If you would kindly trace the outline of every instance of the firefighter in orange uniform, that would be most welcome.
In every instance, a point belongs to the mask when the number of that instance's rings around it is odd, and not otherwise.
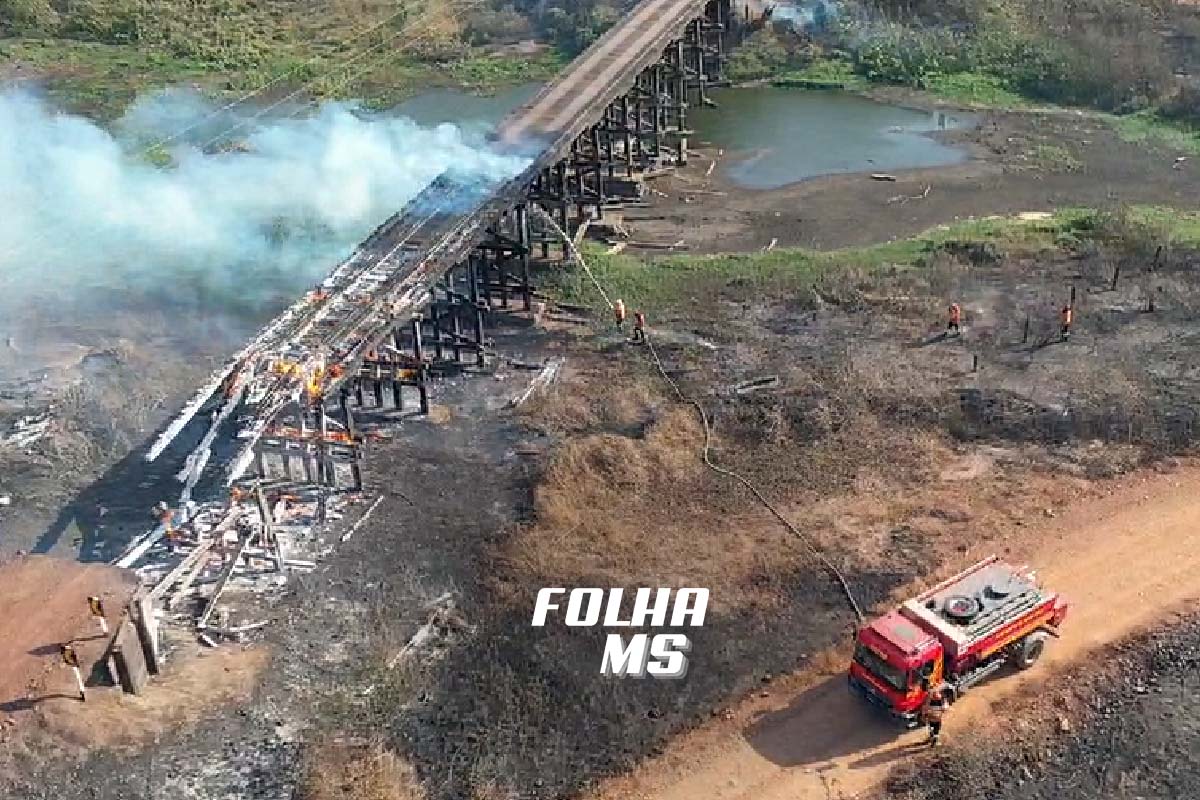
[[[636,343],[641,343],[645,342],[645,316],[643,312],[637,311],[634,315],[634,325],[632,341]]]
[[[940,687],[930,691],[921,712],[922,720],[928,727],[929,731],[928,743],[931,747],[938,744],[947,702],[944,690]]]
[[[959,303],[952,303],[949,307],[948,318],[947,333],[959,334],[961,331],[962,312]]]
[[[626,308],[623,300],[617,299],[613,305],[613,312],[616,325],[618,329],[622,329],[626,318]]]
[[[1061,332],[1061,336],[1064,341],[1070,338],[1073,321],[1073,309],[1070,304],[1066,304],[1062,308],[1060,312]]]

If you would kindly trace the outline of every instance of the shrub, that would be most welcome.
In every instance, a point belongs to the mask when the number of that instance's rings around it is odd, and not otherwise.
[[[775,74],[789,63],[790,57],[788,50],[780,36],[773,29],[767,28],[755,33],[733,52],[728,63],[727,72],[730,79],[736,81],[754,80]]]
[[[580,0],[576,2],[556,1],[563,5],[553,5],[543,11],[538,20],[540,26],[556,46],[569,54],[578,53],[592,43],[620,18],[620,10],[612,5],[594,0]]]
[[[1160,110],[1160,114],[1167,119],[1200,125],[1200,86],[1188,85],[1179,88],[1176,93],[1164,102]]]
[[[50,30],[56,26],[59,18],[57,13],[48,0],[0,0],[0,31],[15,34]]]
[[[899,25],[890,25],[880,28],[861,45],[855,55],[856,70],[872,81],[924,87],[931,75],[957,72],[964,69],[963,46],[954,34],[945,30],[916,31]]]
[[[529,20],[509,4],[498,9],[484,9],[470,16],[467,21],[466,32],[469,42],[474,45],[514,42],[532,36],[532,27]]]
[[[143,11],[136,2],[129,0],[84,0],[71,4],[71,14],[64,27],[64,32],[73,38],[110,44],[118,44],[136,42],[140,39],[140,19],[143,15]]]

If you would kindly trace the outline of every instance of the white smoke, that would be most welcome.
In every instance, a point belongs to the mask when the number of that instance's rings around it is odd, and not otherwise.
[[[135,104],[110,132],[85,119],[59,112],[29,93],[0,93],[0,330],[31,308],[83,309],[98,303],[176,307],[182,315],[227,314],[233,308],[260,320],[323,276],[360,240],[449,166],[481,180],[498,180],[517,173],[525,162],[487,150],[482,125],[469,129],[446,124],[426,129],[403,117],[368,113],[350,103],[328,103],[300,118],[253,119],[218,112],[193,93],[174,91],[155,94]],[[167,145],[171,166],[153,166],[144,145],[186,129],[187,135]],[[203,147],[232,125],[224,153]]]
[[[771,17],[773,21],[787,23],[795,29],[817,33],[823,32],[841,13],[841,3],[836,0],[791,0],[771,5]]]

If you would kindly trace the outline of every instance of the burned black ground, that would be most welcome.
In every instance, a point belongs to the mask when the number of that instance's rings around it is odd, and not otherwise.
[[[1004,800],[1020,798],[1070,800],[1104,797],[1194,797],[1200,789],[1200,756],[1195,748],[1200,727],[1200,710],[1194,700],[1200,689],[1200,620],[1193,615],[1168,627],[1123,644],[1069,677],[1079,683],[1072,691],[1081,707],[1073,724],[1065,713],[1046,702],[1033,716],[1039,722],[1033,731],[988,740],[995,746],[983,748],[961,744],[893,775],[886,796],[908,800]]]

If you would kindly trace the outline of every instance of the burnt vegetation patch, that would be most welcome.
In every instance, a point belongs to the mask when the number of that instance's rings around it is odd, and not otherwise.
[[[1200,714],[1193,699],[1200,688],[1200,621],[1194,615],[1159,632],[1134,639],[1105,654],[1105,668],[1087,675],[1075,675],[1074,689],[1049,713],[1041,707],[1032,716],[1041,722],[1015,736],[1011,732],[990,748],[952,746],[933,757],[894,771],[886,786],[885,797],[907,800],[971,800],[1021,798],[1061,798],[1065,800],[1114,796],[1147,797],[1194,797],[1200,784],[1200,761],[1193,745]]]
[[[952,551],[983,545],[997,532],[977,522],[1005,513],[1042,513],[1046,500],[1021,488],[1032,474],[1107,477],[1194,445],[1187,401],[1200,370],[1194,351],[1197,253],[1164,231],[1115,212],[1089,215],[1033,237],[951,238],[920,250],[910,261],[824,271],[806,283],[727,285],[699,315],[691,296],[685,312],[666,305],[653,319],[665,368],[708,410],[713,426],[712,458],[754,480],[846,573],[862,604],[872,607]],[[527,428],[552,444],[530,477],[529,516],[492,539],[465,614],[474,631],[449,650],[445,660],[406,679],[405,699],[387,724],[395,747],[413,762],[433,797],[555,797],[571,794],[661,751],[669,737],[697,724],[768,677],[806,665],[808,658],[843,639],[851,618],[844,598],[803,542],[784,532],[743,490],[702,467],[703,431],[693,410],[675,402],[639,347],[593,353],[523,418]],[[677,681],[615,679],[599,675],[606,630],[529,626],[536,590],[544,586],[660,586],[709,586],[713,598],[705,628],[694,631],[687,678]],[[944,335],[947,303],[965,308],[963,334]],[[1076,315],[1070,338],[1061,337],[1059,309],[1070,302]]]

